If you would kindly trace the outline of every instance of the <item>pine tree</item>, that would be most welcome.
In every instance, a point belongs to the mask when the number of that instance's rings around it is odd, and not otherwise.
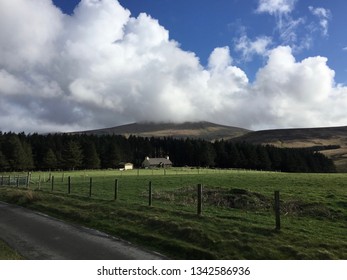
[[[271,161],[268,152],[266,148],[262,146],[258,146],[257,149],[258,153],[259,163],[258,169],[265,170],[271,170]]]
[[[57,168],[58,167],[58,163],[57,158],[55,154],[52,149],[48,149],[48,150],[45,155],[43,159],[43,168],[49,170],[53,170]]]
[[[113,141],[112,141],[105,152],[103,159],[104,159],[103,163],[103,167],[106,168],[116,168],[119,164],[121,160],[120,155],[120,150],[117,144]]]
[[[70,140],[67,144],[65,149],[63,152],[63,158],[64,166],[66,169],[73,170],[78,168],[81,167],[83,158],[82,151],[80,145],[76,142],[72,140]]]
[[[99,156],[96,149],[94,142],[90,141],[89,141],[83,145],[84,160],[83,167],[87,169],[99,169],[101,165],[100,157]]]
[[[30,144],[26,142],[22,142],[23,152],[24,150],[25,156],[25,161],[23,163],[24,170],[33,170],[34,168],[34,163],[32,151],[32,148]]]
[[[26,165],[26,154],[18,136],[14,134],[10,134],[7,139],[7,141],[5,144],[4,151],[6,151],[5,157],[6,156],[8,161],[10,170],[15,171],[21,171],[25,169]]]
[[[234,168],[238,168],[242,167],[241,164],[241,156],[239,151],[236,146],[232,143],[229,143],[228,148],[227,146],[228,158],[228,166]]]
[[[267,145],[266,148],[268,152],[271,163],[272,170],[276,171],[280,171],[282,167],[282,162],[283,152],[280,151],[282,150],[273,146]]]
[[[195,148],[196,146],[194,142],[193,144],[193,140],[189,139],[186,139],[184,142],[182,149],[183,152],[184,150],[184,154],[183,156],[185,164],[183,165],[194,166],[198,166],[198,164],[196,158],[196,153]]]
[[[9,168],[9,164],[6,157],[2,152],[0,149],[0,171],[7,171]]]
[[[226,150],[226,145],[224,141],[223,140],[221,141],[216,141],[214,144],[214,146],[216,154],[216,164],[217,166],[222,168],[226,168],[230,167],[229,158],[229,156]]]
[[[198,166],[203,167],[211,167],[215,166],[215,163],[216,153],[211,143],[204,141],[199,141],[198,145],[197,146],[197,151],[196,155],[198,164]]]

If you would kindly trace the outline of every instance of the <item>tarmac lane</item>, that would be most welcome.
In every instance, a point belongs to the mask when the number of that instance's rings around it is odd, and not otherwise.
[[[0,238],[6,242],[24,257],[30,260],[154,260],[167,259],[166,257],[156,253],[147,251],[133,245],[125,241],[116,238],[99,231],[80,226],[73,225],[37,212],[21,207],[0,202]]]

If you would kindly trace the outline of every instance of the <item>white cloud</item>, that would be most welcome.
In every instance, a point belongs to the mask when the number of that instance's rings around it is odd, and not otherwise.
[[[330,10],[320,7],[316,8],[312,6],[308,7],[309,11],[318,19],[318,24],[317,21],[310,20],[307,16],[295,17],[293,11],[294,11],[297,0],[258,0],[258,7],[256,10],[257,13],[264,13],[275,17],[276,23],[274,30],[278,35],[279,39],[281,45],[289,45],[296,52],[311,48],[314,41],[315,33],[320,32],[324,37],[328,36],[329,20],[330,22],[332,16]]]
[[[263,56],[267,55],[270,46],[272,42],[272,38],[267,36],[264,36],[258,37],[253,41],[246,35],[244,34],[236,41],[235,46],[235,50],[241,52],[242,54],[242,58],[247,61],[250,61],[254,55],[258,55]]]
[[[347,120],[347,115],[342,113],[347,101],[347,88],[342,86],[336,86],[334,80],[335,73],[327,65],[327,59],[323,57],[310,57],[298,62],[295,60],[290,47],[278,47],[271,51],[267,65],[259,71],[253,89],[259,98],[264,98],[268,102],[265,108],[267,119],[272,121],[272,127],[283,126],[287,127],[306,126],[343,125]],[[342,103],[337,103],[337,98]],[[260,100],[258,104],[262,104]]]
[[[278,25],[278,29],[279,33],[281,39],[284,44],[291,44],[289,45],[300,47],[297,45],[299,40],[298,35],[298,31],[299,27],[303,25],[305,22],[304,18],[302,18],[294,19],[288,16]],[[301,45],[303,43],[299,42],[300,46]]]
[[[268,59],[264,67],[260,69],[254,82],[250,83],[243,70],[233,65],[233,60],[228,47],[217,48],[211,53],[207,67],[203,67],[194,53],[183,51],[176,42],[169,39],[169,32],[150,16],[143,14],[135,18],[115,0],[82,0],[72,16],[65,15],[48,0],[14,0],[0,2],[0,102],[0,129],[4,131],[63,131],[104,127],[136,121],[183,121],[206,120],[251,128],[335,125],[346,123],[347,88],[341,85],[334,85],[334,71],[328,67],[326,57],[313,57],[296,62],[291,47],[278,47],[270,50],[270,38],[260,37],[253,41],[245,37],[240,41],[239,50],[245,55],[262,55]]]
[[[274,29],[277,32],[282,44],[291,46],[298,49],[303,48],[301,42],[304,41],[298,38],[298,31],[299,27],[305,23],[305,19],[303,17],[295,18],[291,15],[295,7],[297,0],[258,0],[258,7],[256,12],[269,14],[275,17],[276,21],[276,25]]]
[[[331,18],[331,13],[329,9],[326,9],[321,7],[315,8],[311,6],[309,6],[309,9],[312,14],[318,17],[320,26],[322,31],[322,34],[325,36],[329,35],[328,34],[329,21]]]
[[[45,0],[29,1],[18,1],[1,1],[0,6],[0,42],[1,64],[7,68],[13,70],[22,70],[24,67],[28,69],[34,65],[48,65],[54,55],[54,47],[56,35],[62,32],[62,24],[63,16],[58,9],[51,4],[50,1]]]
[[[274,15],[283,14],[287,14],[291,12],[294,8],[295,4],[297,0],[259,0],[257,11],[257,12],[262,13],[268,13]]]
[[[231,65],[232,61],[232,59],[230,55],[230,51],[228,47],[223,47],[225,48],[216,48],[211,54],[209,58],[208,64],[209,68],[215,71],[224,71],[227,67]]]

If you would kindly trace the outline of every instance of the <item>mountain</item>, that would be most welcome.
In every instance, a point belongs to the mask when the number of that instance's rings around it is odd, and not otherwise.
[[[333,160],[339,172],[347,172],[347,126],[342,127],[333,127],[311,128],[289,129],[280,129],[270,130],[254,131],[241,136],[233,138],[233,141],[243,141],[258,144],[268,144],[280,147],[298,148],[309,147],[316,147],[320,149],[322,153]]]
[[[163,137],[186,138],[198,138],[210,141],[218,140],[222,139],[234,141],[243,141],[255,144],[270,144],[278,147],[301,148],[316,147],[321,152],[333,160],[338,170],[342,172],[347,172],[347,126],[343,127],[304,128],[296,129],[279,129],[256,131],[251,131],[246,129],[207,122],[187,122],[178,124],[172,123],[157,123],[148,122],[144,123],[136,123],[108,128],[77,132],[72,134],[85,134],[106,135],[110,134],[121,135],[128,137],[131,135],[145,137]]]
[[[163,137],[186,138],[198,138],[210,141],[221,139],[229,139],[243,135],[251,131],[249,130],[231,126],[221,125],[203,121],[204,122],[187,122],[178,124],[174,123],[155,123],[151,122],[141,123],[135,123],[113,127],[86,131],[76,132],[73,134],[83,134],[106,135],[112,134],[119,135],[123,135],[127,137],[131,135],[145,137]]]

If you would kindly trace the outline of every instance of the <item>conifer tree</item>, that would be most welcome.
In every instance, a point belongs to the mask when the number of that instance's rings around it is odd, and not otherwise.
[[[52,149],[48,149],[48,150],[45,155],[43,159],[43,168],[49,170],[53,170],[57,168],[58,167],[58,163],[57,158],[55,154]]]
[[[13,171],[20,171],[25,169],[26,163],[26,154],[18,136],[14,134],[10,134],[7,139],[7,142],[5,143],[5,147],[4,151],[6,152],[6,156],[8,161],[10,170]]]
[[[121,160],[120,157],[120,149],[117,144],[113,141],[109,144],[109,145],[106,151],[105,150],[103,165],[104,168],[116,168],[119,164]]]
[[[9,168],[9,164],[6,157],[2,152],[0,149],[0,171],[7,171]]]
[[[63,158],[64,166],[66,169],[73,170],[77,169],[81,167],[83,158],[82,151],[80,145],[75,141],[71,140],[67,143],[66,147],[63,152]]]
[[[83,164],[84,168],[89,169],[98,169],[101,167],[101,163],[100,158],[97,152],[94,142],[90,141],[89,141],[83,145],[84,162]]]

